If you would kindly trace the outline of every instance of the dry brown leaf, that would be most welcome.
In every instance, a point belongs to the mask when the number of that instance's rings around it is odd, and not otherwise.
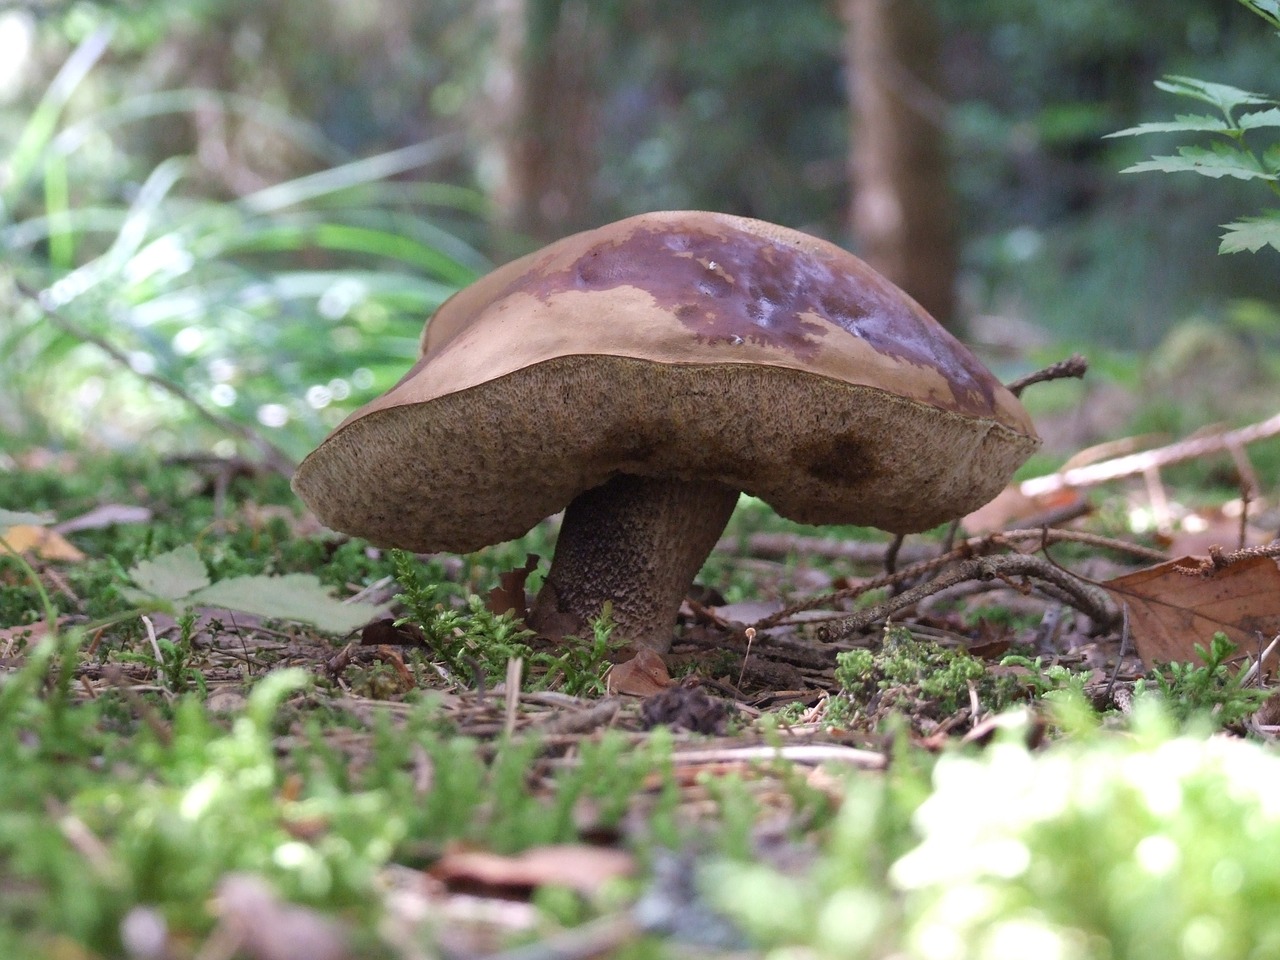
[[[487,606],[491,613],[501,615],[510,611],[515,613],[516,617],[522,620],[526,617],[528,611],[525,584],[529,575],[536,571],[540,558],[537,554],[527,554],[525,566],[499,573],[499,586],[489,591]]]
[[[0,537],[9,548],[19,553],[29,553],[44,560],[78,563],[86,559],[86,555],[68,541],[60,534],[46,527],[31,525],[16,525],[7,528]]]
[[[606,685],[609,693],[648,697],[670,686],[672,681],[665,663],[660,655],[649,649],[641,649],[633,659],[612,666],[606,677]]]
[[[134,505],[114,504],[105,504],[94,508],[85,513],[57,524],[53,529],[64,534],[82,530],[101,529],[112,526],[145,523],[150,522],[154,513],[148,508]]]
[[[23,640],[33,643],[48,634],[48,621],[40,620],[30,623],[8,627],[0,628],[0,654],[5,653],[10,645],[19,640]],[[71,622],[73,618],[69,616],[57,617],[55,626],[59,628]]]
[[[1243,652],[1258,650],[1259,634],[1268,641],[1280,631],[1280,567],[1269,557],[1250,557],[1205,575],[1185,575],[1173,568],[1198,568],[1201,558],[1186,556],[1105,582],[1103,586],[1121,603],[1129,607],[1131,633],[1139,655],[1148,668],[1157,662],[1199,662],[1194,645],[1207,646],[1214,632],[1224,631]]]
[[[608,880],[633,874],[636,862],[629,853],[616,849],[574,844],[532,848],[514,856],[506,856],[486,851],[461,849],[450,850],[428,872],[452,890],[462,890],[523,898],[540,886],[566,887],[587,894],[593,893]]]
[[[317,911],[282,900],[265,880],[257,875],[234,873],[223,877],[218,884],[216,904],[224,929],[241,954],[252,960],[347,960],[352,956],[346,931],[341,925]]]

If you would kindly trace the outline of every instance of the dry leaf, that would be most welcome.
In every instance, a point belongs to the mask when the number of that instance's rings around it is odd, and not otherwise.
[[[223,877],[218,884],[216,902],[223,926],[232,936],[242,955],[253,960],[348,960],[351,956],[346,930],[333,920],[312,909],[292,904],[279,898],[267,881],[253,874],[232,873]]]
[[[536,571],[540,558],[537,554],[527,554],[525,566],[499,573],[499,586],[492,589],[489,593],[487,606],[491,612],[499,616],[512,610],[518,618],[522,620],[527,616],[527,600],[525,590],[525,583],[530,574]]]
[[[672,681],[665,663],[660,655],[649,649],[641,649],[633,659],[613,665],[606,676],[606,687],[610,694],[624,694],[645,697],[650,696],[670,686]]]
[[[634,859],[626,851],[585,845],[567,844],[532,848],[514,856],[505,856],[486,851],[457,849],[448,852],[428,871],[432,876],[454,890],[520,898],[526,897],[535,889],[542,886],[566,887],[587,894],[593,893],[608,880],[631,875],[635,869]]]
[[[106,504],[94,508],[81,515],[56,524],[54,528],[57,532],[65,534],[81,530],[100,529],[115,525],[146,523],[151,521],[153,514],[149,508],[134,505]]]
[[[1186,556],[1108,581],[1102,585],[1121,603],[1129,606],[1131,633],[1139,655],[1148,668],[1157,662],[1199,662],[1194,645],[1206,646],[1216,631],[1225,632],[1243,653],[1257,650],[1260,634],[1268,641],[1280,631],[1280,567],[1269,557],[1250,557],[1205,575],[1188,575],[1177,572],[1174,567],[1198,568],[1201,558]]]
[[[68,541],[60,534],[46,527],[30,525],[16,525],[6,528],[0,538],[9,548],[19,553],[29,553],[44,560],[78,563],[86,559],[86,555]]]

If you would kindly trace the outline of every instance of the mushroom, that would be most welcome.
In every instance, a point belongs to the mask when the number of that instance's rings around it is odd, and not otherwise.
[[[391,390],[350,415],[298,468],[293,487],[325,524],[379,544],[421,552],[468,552],[521,535],[549,515],[565,510],[552,565],[529,615],[533,628],[560,636],[581,629],[611,601],[616,637],[662,652],[670,648],[680,601],[720,536],[742,492],[761,498],[783,516],[805,524],[858,523],[897,533],[922,532],[990,501],[1039,442],[1027,412],[973,354],[895,286],[845,249],[790,229],[736,216],[687,211],[644,214],[568,237],[490,273],[445,302],[424,330],[420,359]]]

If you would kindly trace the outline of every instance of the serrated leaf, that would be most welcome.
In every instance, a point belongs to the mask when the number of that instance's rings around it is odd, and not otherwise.
[[[1181,132],[1225,132],[1232,130],[1223,119],[1205,115],[1191,115],[1178,115],[1171,121],[1149,122],[1104,135],[1108,138],[1156,133]]]
[[[10,511],[0,508],[0,533],[8,528],[18,526],[39,526],[46,525],[52,522],[52,516],[27,512]]]
[[[147,594],[172,601],[179,600],[196,591],[209,586],[210,582],[207,570],[194,546],[186,544],[172,551],[140,562],[128,571],[133,582]]]
[[[1256,252],[1268,245],[1280,252],[1280,211],[1274,211],[1267,215],[1245,218],[1222,226],[1227,232],[1223,234],[1219,253]]]
[[[183,605],[188,607],[198,605],[226,608],[267,618],[297,621],[310,624],[333,633],[348,633],[384,613],[382,608],[369,604],[343,603],[329,593],[314,575],[296,573],[279,576],[243,576],[225,579],[190,594],[183,599]]]
[[[1237,124],[1240,129],[1245,130],[1269,127],[1280,127],[1280,107],[1274,107],[1270,109],[1242,114],[1239,118]]]
[[[1255,179],[1275,181],[1278,176],[1265,170],[1253,155],[1220,143],[1212,150],[1196,147],[1181,147],[1178,156],[1157,156],[1124,169],[1122,173],[1149,172],[1193,172],[1216,179],[1226,176],[1242,180]]]
[[[1274,103],[1275,101],[1258,94],[1227,85],[1209,82],[1189,77],[1172,75],[1154,83],[1156,87],[1167,92],[1200,100],[1212,104],[1228,114],[1239,106]]]

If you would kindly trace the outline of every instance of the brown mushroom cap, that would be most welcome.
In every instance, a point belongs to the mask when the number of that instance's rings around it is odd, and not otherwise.
[[[993,497],[1039,442],[1025,409],[976,358],[899,289],[839,247],[789,229],[753,220],[702,211],[644,214],[569,237],[496,270],[445,302],[424,331],[421,359],[394,388],[349,416],[298,468],[294,488],[327,525],[386,545],[421,551],[468,552],[518,535],[617,474],[708,482],[759,496],[785,517],[805,523],[854,523],[901,533],[923,530],[970,511]]]

